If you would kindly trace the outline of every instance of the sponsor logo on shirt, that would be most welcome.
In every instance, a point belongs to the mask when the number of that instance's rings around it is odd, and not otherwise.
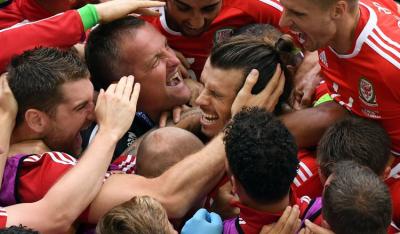
[[[377,106],[375,90],[373,84],[369,80],[364,77],[361,77],[359,81],[359,96],[360,98],[364,103],[365,104],[369,106]]]
[[[233,28],[223,28],[221,29],[216,31],[214,35],[214,44],[218,44],[222,42],[230,37],[232,37],[231,36],[233,32]]]

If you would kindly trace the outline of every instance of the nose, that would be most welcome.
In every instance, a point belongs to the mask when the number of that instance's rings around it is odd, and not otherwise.
[[[204,106],[209,104],[209,100],[206,94],[206,88],[204,88],[199,95],[195,101],[195,104],[199,106]]]
[[[190,24],[189,26],[194,29],[198,29],[203,28],[203,27],[205,23],[205,18],[203,14],[199,12],[195,12],[193,16],[190,18],[189,23]]]
[[[284,9],[280,18],[279,22],[279,26],[282,28],[286,27],[290,27],[292,24],[292,22],[288,15],[286,10]]]
[[[167,50],[166,52],[167,64],[170,69],[171,67],[171,70],[175,70],[180,64],[180,60],[177,57],[174,51],[172,50]]]

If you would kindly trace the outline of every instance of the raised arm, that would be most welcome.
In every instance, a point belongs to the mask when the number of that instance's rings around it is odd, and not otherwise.
[[[17,55],[28,49],[32,49],[39,46],[50,47],[59,47],[63,48],[70,47],[81,41],[85,38],[85,31],[100,22],[109,22],[127,15],[133,12],[148,14],[154,14],[156,13],[142,8],[161,6],[166,3],[155,1],[124,0],[115,0],[95,5],[87,5],[77,10],[72,10],[38,21],[11,28],[0,30],[0,42],[3,46],[0,55],[0,72],[5,71],[7,65],[13,56]]]
[[[7,226],[22,224],[29,227],[44,233],[62,233],[66,232],[77,217],[89,204],[99,191],[103,182],[105,173],[110,162],[117,142],[128,129],[133,121],[136,109],[136,104],[138,97],[140,88],[139,84],[133,85],[133,77],[122,77],[118,84],[111,85],[105,92],[102,90],[98,98],[95,110],[96,118],[99,124],[99,131],[95,138],[75,167],[74,167],[55,184],[42,199],[37,202],[33,203],[18,204],[5,208],[8,215]]]
[[[2,181],[4,169],[5,164],[9,150],[10,140],[11,134],[14,128],[17,111],[17,104],[12,92],[9,87],[6,79],[6,75],[2,75],[0,78],[0,126],[2,130],[0,134],[0,181]]]

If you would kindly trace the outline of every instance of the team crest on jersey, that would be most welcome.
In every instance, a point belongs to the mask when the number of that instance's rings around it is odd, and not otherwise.
[[[363,102],[367,105],[371,106],[375,106],[377,105],[376,100],[376,96],[373,84],[370,81],[363,77],[361,77],[359,81],[359,96]]]
[[[230,37],[232,37],[231,36],[233,32],[233,28],[222,28],[224,29],[217,30],[214,35],[214,44],[218,44],[222,42]]]

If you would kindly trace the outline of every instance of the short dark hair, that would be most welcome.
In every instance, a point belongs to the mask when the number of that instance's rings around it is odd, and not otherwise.
[[[14,225],[7,228],[0,229],[0,234],[39,234],[39,232],[22,225],[21,223],[19,226],[16,226]]]
[[[282,64],[282,57],[292,53],[290,53],[294,46],[293,42],[285,37],[276,41],[272,38],[255,36],[246,34],[234,36],[221,43],[214,46],[211,52],[210,59],[210,63],[212,67],[226,70],[233,69],[239,69],[243,71],[242,84],[245,82],[245,78],[253,68],[259,70],[259,79],[253,88],[251,93],[256,94],[263,90],[272,77],[276,69],[277,64],[280,63],[287,79],[285,83],[284,91],[280,98],[278,105],[276,106],[275,113],[278,114],[281,112],[281,104],[288,99],[291,89],[291,76],[289,72],[286,68],[286,64]]]
[[[89,78],[89,73],[85,64],[76,54],[70,51],[53,48],[43,48],[39,47],[32,50],[26,51],[22,54],[13,58],[8,68],[8,74],[9,84],[18,103],[18,107],[17,124],[23,121],[26,110],[33,108],[43,111],[51,115],[53,114],[58,104],[62,102],[63,96],[60,89],[61,85],[67,82],[72,81]]]
[[[128,74],[124,74],[121,68],[122,64],[119,58],[120,50],[119,44],[122,39],[127,37],[133,39],[137,29],[145,24],[145,20],[132,16],[128,16],[108,23],[102,24],[92,30],[88,38],[85,48],[85,59],[91,74],[94,85],[97,90],[101,88],[107,88],[113,81],[117,81],[123,76]]]
[[[387,187],[370,169],[355,162],[351,161],[343,161],[336,164],[331,182],[325,186],[323,197],[322,213],[325,219],[335,233],[346,234],[363,234],[367,233],[382,234],[386,233],[386,230],[391,221],[392,213],[391,197]]]
[[[294,138],[285,126],[271,114],[263,109],[253,107],[244,109],[233,117],[232,121],[226,126],[224,140],[229,167],[233,175],[243,187],[248,195],[256,201],[264,204],[271,203],[281,200],[284,196],[288,194],[290,186],[297,173],[298,162],[297,155],[297,147]]]
[[[356,117],[349,117],[336,123],[325,132],[319,143],[317,151],[317,159],[320,165],[320,169],[323,176],[327,177],[331,174],[334,164],[342,160],[352,160],[357,162],[372,169],[377,175],[382,175],[389,160],[391,142],[389,137],[385,130],[376,122],[369,120]]]

